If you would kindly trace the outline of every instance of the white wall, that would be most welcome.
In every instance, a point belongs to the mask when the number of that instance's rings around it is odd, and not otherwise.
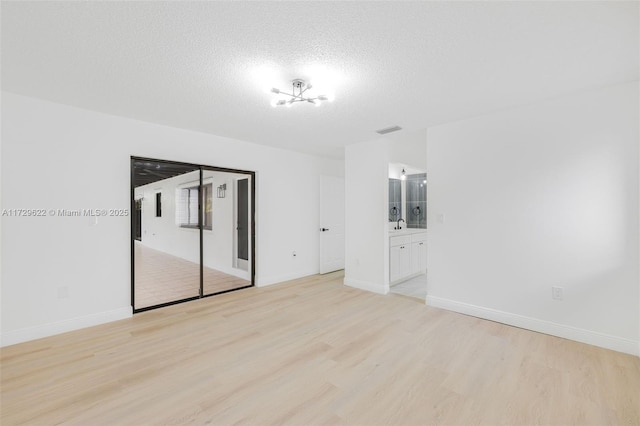
[[[384,294],[389,291],[388,257],[388,236],[387,232],[388,216],[388,143],[384,138],[371,141],[350,145],[345,150],[345,256],[345,273],[344,284],[350,286]]]
[[[638,82],[577,94],[428,129],[429,218],[428,303],[434,305],[622,351],[637,354],[640,339],[639,318],[639,129]],[[551,300],[551,286],[564,287],[564,301]]]
[[[329,160],[216,136],[157,125],[98,113],[3,92],[2,97],[2,209],[37,208],[47,209],[130,208],[130,155],[256,171],[257,285],[265,285],[318,272],[318,190],[320,174],[340,173],[341,161]],[[2,217],[2,344],[5,345],[124,317],[131,315],[130,296],[130,217],[108,217],[97,220],[85,217]]]
[[[407,174],[423,173],[427,166],[427,129],[408,132],[404,130],[388,141],[389,149],[389,163],[399,163],[408,165]]]

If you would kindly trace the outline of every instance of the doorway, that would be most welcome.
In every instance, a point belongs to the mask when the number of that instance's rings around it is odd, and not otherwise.
[[[255,172],[137,157],[131,157],[131,203],[132,207],[131,234],[131,301],[134,313],[248,287],[253,286],[255,281],[255,215],[254,203],[255,195]],[[244,198],[246,224],[242,241],[238,240],[244,251],[247,263],[243,269],[239,269],[233,260],[236,256],[237,223],[235,219],[235,204],[239,198]],[[233,181],[244,180],[247,186],[241,194],[237,193]]]
[[[345,187],[344,178],[331,176],[320,176],[320,244],[319,251],[320,255],[319,264],[320,273],[323,274],[339,270],[344,269],[345,265]]]
[[[388,194],[388,233],[389,255],[388,261],[389,267],[389,292],[418,299],[424,301],[427,294],[427,178],[425,170],[404,163],[390,163],[389,167]]]

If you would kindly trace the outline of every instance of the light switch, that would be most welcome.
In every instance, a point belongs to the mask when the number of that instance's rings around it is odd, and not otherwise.
[[[439,223],[444,223],[445,221],[445,214],[443,213],[439,213],[437,217]]]

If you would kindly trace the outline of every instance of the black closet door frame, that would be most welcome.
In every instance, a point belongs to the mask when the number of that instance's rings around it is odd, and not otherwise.
[[[256,186],[255,181],[256,172],[252,171],[219,167],[145,157],[131,156],[130,161],[130,225],[131,283],[131,303],[133,314],[208,297],[230,292],[255,286],[255,258],[256,254],[255,235],[255,190]],[[135,259],[134,255],[135,247],[135,187],[134,164],[140,161],[144,161],[170,164],[194,168],[199,171],[199,195],[198,199],[200,262],[199,295],[142,308],[135,309]],[[203,174],[204,170],[209,171],[224,172],[236,174],[243,174],[249,176],[251,181],[250,190],[251,205],[250,218],[251,260],[251,284],[246,286],[205,295],[203,293],[204,282],[203,253],[204,245],[203,232],[202,207],[204,203],[203,184]]]

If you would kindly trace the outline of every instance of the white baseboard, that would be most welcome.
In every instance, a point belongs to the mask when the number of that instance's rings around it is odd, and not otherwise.
[[[0,334],[0,346],[2,347],[24,342],[54,335],[123,319],[132,317],[132,309],[130,305],[119,309],[69,319],[37,326],[24,328]]]
[[[426,300],[427,305],[465,314],[522,328],[584,343],[638,356],[640,356],[640,349],[639,342],[632,340],[574,327],[488,308],[442,298],[427,295]]]
[[[318,270],[314,270],[314,271],[285,274],[277,276],[269,277],[264,278],[256,277],[255,283],[256,287],[262,287],[270,285],[282,283],[283,282],[318,274],[319,272]]]
[[[343,283],[347,286],[376,293],[386,295],[389,291],[389,286],[383,286],[370,283],[365,281],[351,279],[345,277]]]

